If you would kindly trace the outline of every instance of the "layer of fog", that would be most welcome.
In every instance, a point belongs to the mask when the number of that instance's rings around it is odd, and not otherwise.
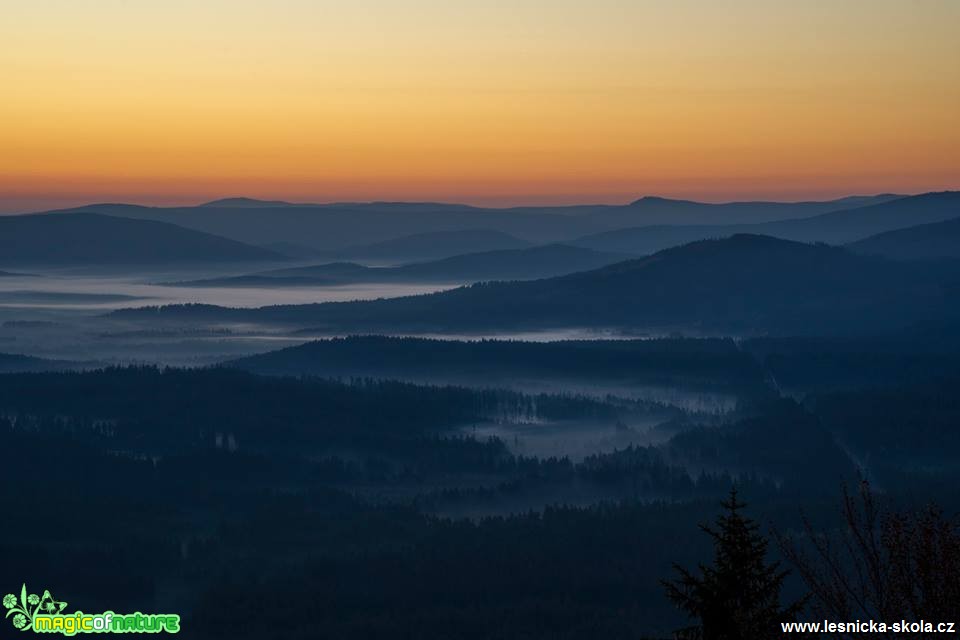
[[[609,453],[632,445],[641,446],[658,444],[667,440],[672,433],[655,428],[663,421],[657,417],[643,418],[631,418],[629,423],[610,421],[575,421],[528,423],[484,423],[461,429],[462,433],[481,440],[491,437],[501,438],[512,454],[528,457],[549,458],[567,458],[578,463],[588,456],[600,453]]]
[[[360,284],[329,286],[279,287],[187,287],[157,284],[153,279],[155,275],[133,277],[116,275],[104,276],[48,274],[3,277],[0,281],[0,307],[26,307],[105,311],[111,309],[173,304],[199,303],[230,307],[250,308],[273,305],[358,300],[421,294],[451,288],[453,285],[421,284]]]

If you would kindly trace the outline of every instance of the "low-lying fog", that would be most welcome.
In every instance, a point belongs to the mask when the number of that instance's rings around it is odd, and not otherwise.
[[[7,276],[0,279],[0,307],[11,308],[33,307],[37,308],[100,311],[121,308],[188,303],[200,303],[231,307],[258,307],[272,305],[356,300],[422,294],[450,288],[454,285],[422,284],[363,284],[328,286],[280,287],[189,287],[159,284],[163,274],[135,276],[106,276],[45,274]]]
[[[531,423],[486,423],[462,429],[462,433],[481,439],[496,437],[502,440],[513,454],[537,458],[566,457],[577,463],[589,456],[599,453],[607,453],[633,445],[642,446],[663,443],[673,434],[669,431],[656,429],[657,425],[663,423],[661,418],[651,417],[642,419],[633,418],[629,424],[620,422],[574,421]]]
[[[80,270],[32,272],[25,268],[16,270],[17,274],[0,277],[0,351],[56,359],[116,363],[147,362],[178,366],[204,365],[335,335],[321,335],[292,328],[248,325],[204,327],[177,330],[131,326],[100,317],[113,309],[187,303],[200,303],[231,307],[252,307],[394,297],[427,293],[452,288],[455,284],[362,284],[331,286],[271,287],[185,287],[165,283],[250,272],[250,265],[167,271],[160,270],[128,272],[118,270],[95,272]],[[423,337],[467,340],[489,338],[536,341],[633,338],[650,337],[572,328],[535,332],[449,335],[427,334]]]
[[[105,316],[113,309],[152,305],[200,303],[234,307],[251,307],[402,296],[442,290],[451,285],[365,284],[344,286],[264,287],[184,287],[159,283],[216,275],[209,272],[173,273],[94,274],[77,272],[6,276],[0,278],[0,352],[85,363],[89,365],[145,363],[178,366],[202,366],[338,335],[321,335],[296,327],[233,323],[151,325]],[[519,373],[490,375],[446,372],[433,378],[420,373],[398,372],[393,377],[417,383],[506,388],[528,393],[560,393],[601,398],[612,396],[630,401],[646,401],[664,406],[664,412],[630,414],[623,422],[611,419],[532,423],[516,422],[482,423],[461,430],[482,440],[494,436],[502,440],[512,453],[528,457],[567,458],[576,463],[591,455],[637,446],[654,445],[667,441],[673,430],[661,427],[676,408],[690,415],[721,415],[733,410],[738,402],[735,394],[683,384],[651,384],[640,380],[545,376]],[[490,334],[422,334],[432,338],[470,340],[489,338],[529,341],[635,339],[661,336],[570,328],[545,331]],[[547,488],[517,497],[516,505],[492,504],[489,509],[502,512],[547,504],[558,498]],[[588,487],[570,496],[568,487],[562,499],[570,503],[590,503],[604,497]],[[477,486],[493,487],[503,480],[499,478],[482,478]]]
[[[369,284],[291,287],[188,287],[160,284],[166,282],[223,275],[222,269],[169,272],[89,273],[83,271],[26,273],[27,269],[19,269],[17,275],[0,276],[0,352],[21,354],[53,359],[116,363],[147,362],[182,366],[201,365],[298,344],[309,340],[310,336],[291,336],[262,327],[242,327],[212,330],[147,330],[114,322],[99,316],[115,309],[169,304],[200,303],[231,307],[251,307],[381,298],[428,293],[454,286],[433,284]]]

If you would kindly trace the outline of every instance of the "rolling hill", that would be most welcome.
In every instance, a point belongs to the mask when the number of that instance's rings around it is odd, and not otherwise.
[[[849,244],[848,248],[853,251],[867,255],[876,255],[898,260],[925,260],[960,259],[960,217],[954,219],[936,223],[924,224],[883,233]]]
[[[94,368],[98,364],[91,362],[78,362],[59,360],[53,360],[17,354],[0,353],[0,374],[11,373],[53,371],[76,370]]]
[[[273,286],[336,285],[356,283],[422,282],[459,283],[493,280],[528,280],[548,277],[592,269],[623,260],[630,256],[561,245],[546,245],[538,247],[471,253],[428,262],[416,263],[395,267],[369,267],[352,263],[333,263],[311,266],[272,270],[243,276],[211,279],[176,283],[181,286]]]
[[[728,237],[750,226],[702,225],[655,225],[621,229],[588,235],[570,241],[570,245],[601,251],[632,253],[636,255],[649,255],[668,248],[706,239]]]
[[[897,196],[882,195],[839,199],[834,201],[785,203],[749,202],[714,204],[646,197],[625,205],[598,205],[519,207],[500,209],[441,203],[374,202],[368,203],[297,204],[234,198],[195,207],[162,208],[120,204],[99,204],[68,210],[162,221],[251,244],[293,243],[326,252],[336,259],[358,259],[337,252],[417,234],[482,230],[503,233],[533,244],[562,242],[587,235],[629,227],[657,225],[717,225],[737,223],[756,223],[814,216],[828,212],[858,208],[877,202],[893,201]],[[452,246],[437,252],[445,241],[438,237],[422,246],[420,253],[391,257],[390,262],[432,259],[472,251],[520,247],[516,246]]]
[[[157,221],[132,219],[89,213],[0,216],[0,264],[9,265],[90,266],[125,265],[173,265],[213,263],[281,261],[285,258],[277,253],[231,240]]]
[[[489,380],[517,376],[539,380],[588,380],[600,378],[636,381],[643,380],[650,384],[695,383],[712,387],[742,385],[763,386],[764,373],[757,360],[729,339],[599,340],[532,342],[493,340],[468,341],[376,336],[350,336],[312,342],[229,361],[224,366],[270,375],[311,375],[327,377],[382,377],[437,381],[449,385],[454,379],[460,384],[475,382],[489,386]]]
[[[657,225],[622,229],[585,236],[571,241],[572,245],[604,251],[629,252],[636,254],[649,254],[672,246],[704,239],[726,237],[740,233],[755,234],[805,242],[849,243],[881,232],[950,219],[960,215],[960,192],[942,192],[905,197],[860,207],[838,210],[810,217],[753,224],[723,225]]]
[[[809,218],[766,223],[757,227],[756,232],[783,238],[809,242],[825,242],[835,244],[847,243],[886,231],[922,224],[942,221],[960,216],[960,191],[921,194],[865,207],[832,212]]]
[[[440,259],[462,254],[499,250],[518,249],[529,247],[530,243],[503,232],[487,229],[464,229],[466,230],[442,231],[414,234],[367,245],[346,248],[333,254],[337,259],[390,264]]]
[[[799,243],[756,235],[737,235],[726,239],[701,241],[662,251],[647,258],[625,261],[590,271],[535,281],[483,283],[427,295],[357,302],[278,306],[255,309],[233,309],[204,305],[189,305],[114,312],[118,318],[181,321],[236,321],[290,324],[327,331],[445,332],[559,328],[564,327],[625,328],[655,332],[683,331],[696,332],[830,332],[887,330],[952,310],[957,274],[856,255],[840,248]]]
[[[609,208],[596,212],[593,217],[595,222],[601,223],[608,228],[615,229],[633,226],[640,220],[646,225],[701,225],[756,224],[774,221],[806,218],[842,210],[854,209],[899,199],[904,196],[890,194],[882,194],[873,196],[855,196],[829,201],[789,202],[752,202],[706,203],[649,196],[637,200],[625,206]]]
[[[278,207],[297,206],[291,203],[285,201],[273,200],[269,201],[243,197],[234,197],[230,198],[223,198],[201,204],[198,208],[265,208]]]

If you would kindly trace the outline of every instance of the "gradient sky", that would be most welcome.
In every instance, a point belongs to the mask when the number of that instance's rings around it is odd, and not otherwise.
[[[0,29],[0,211],[26,210],[103,200],[172,204],[237,195],[307,201],[390,199],[442,200],[492,204],[626,201],[645,194],[702,199],[817,199],[853,193],[910,192],[960,187],[960,3],[955,0],[758,0],[754,1],[532,0],[348,0],[2,0]]]

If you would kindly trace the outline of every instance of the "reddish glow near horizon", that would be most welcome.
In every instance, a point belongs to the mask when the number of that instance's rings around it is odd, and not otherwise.
[[[303,201],[372,200],[440,200],[492,204],[623,202],[645,194],[708,200],[825,198],[853,193],[906,192],[960,188],[960,2],[861,0],[840,3],[745,0],[733,3],[515,0],[509,3],[366,0],[356,2],[220,0],[148,2],[37,0],[5,7],[0,29],[0,66],[4,86],[0,112],[0,211],[19,211],[106,200],[176,205],[235,195]]]

